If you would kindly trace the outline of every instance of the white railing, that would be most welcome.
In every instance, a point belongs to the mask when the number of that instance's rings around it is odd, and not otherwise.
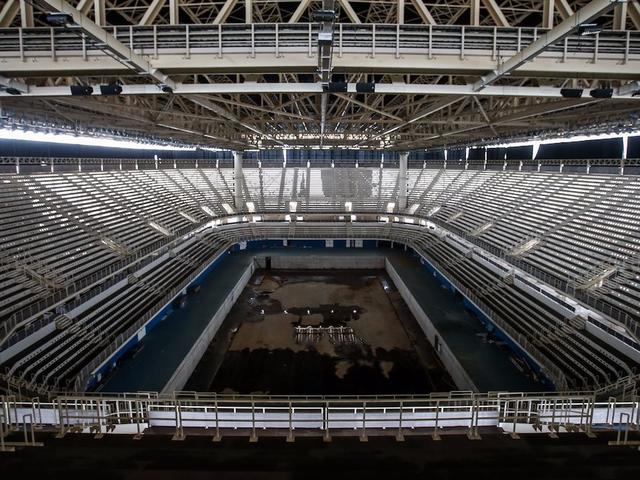
[[[269,430],[269,435],[280,433],[292,439],[297,431],[329,437],[334,431],[366,438],[368,431],[372,430],[402,437],[403,432],[430,434],[437,437],[449,429],[466,429],[470,438],[477,438],[480,427],[498,427],[511,434],[544,432],[554,434],[579,431],[590,434],[595,430],[617,430],[638,431],[640,407],[637,397],[629,401],[599,401],[592,395],[568,394],[508,393],[474,394],[467,392],[438,393],[422,396],[295,397],[261,396],[227,396],[208,393],[178,392],[167,396],[154,393],[133,393],[114,395],[80,395],[60,396],[50,402],[18,401],[13,397],[0,397],[0,416],[3,432],[18,431],[30,426],[48,430],[57,430],[61,436],[69,432],[129,434],[166,434],[167,428],[176,433],[174,438],[182,438],[196,429],[207,429],[214,438],[219,440],[225,431],[244,432],[255,440],[259,432]]]
[[[334,51],[338,58],[348,53],[381,54],[394,54],[397,58],[404,54],[422,54],[430,58],[436,54],[454,54],[462,59],[474,55],[490,55],[493,60],[501,56],[512,56],[538,39],[546,30],[540,28],[442,25],[435,26],[382,24],[335,24]],[[144,26],[114,26],[109,29],[111,34],[138,53],[156,56],[162,53],[179,53],[187,58],[198,53],[214,54],[221,58],[226,54],[242,53],[253,56],[257,54],[272,54],[277,57],[287,53],[306,53],[310,58],[316,54],[319,25],[303,23],[291,24],[168,25]],[[85,37],[76,28],[1,28],[0,33],[0,56],[22,58],[45,55],[54,58],[59,55],[103,55],[104,43]],[[636,59],[640,53],[640,33],[635,31],[604,31],[592,36],[571,36],[548,47],[542,55],[556,57],[564,61],[568,56],[577,56],[596,61],[600,58],[614,58],[625,62]]]

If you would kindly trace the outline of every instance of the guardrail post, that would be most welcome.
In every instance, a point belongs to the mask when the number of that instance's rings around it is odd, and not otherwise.
[[[630,414],[624,412],[620,414],[620,424],[617,430],[617,437],[615,441],[609,441],[607,445],[615,446],[628,445],[628,437],[630,428],[631,418]],[[624,438],[625,439],[621,440],[622,432],[622,425],[623,419],[626,419],[625,427],[624,432]]]
[[[290,400],[288,407],[288,415],[289,429],[288,434],[286,440],[289,444],[295,441],[295,438],[293,432],[292,422],[292,418],[293,410],[292,403]]]
[[[176,431],[171,440],[178,441],[183,441],[185,438],[182,423],[181,409],[181,405],[180,401],[176,401],[175,410]]]
[[[367,442],[368,440],[366,433],[366,400],[362,405],[362,425],[361,434],[359,438],[361,442]]]
[[[258,438],[256,433],[255,416],[255,402],[252,396],[251,401],[251,408],[252,426],[251,433],[249,441],[252,443],[258,442]]]
[[[4,411],[0,411],[0,452],[11,452],[15,451],[15,448],[11,446],[7,446],[5,443],[5,435],[9,433],[8,425],[5,431],[5,420],[6,416]]]
[[[58,418],[60,425],[60,429],[58,433],[58,434],[54,437],[59,439],[64,437],[66,433],[65,430],[63,418],[64,418],[64,415],[62,403],[62,399],[58,398],[57,400],[58,406]]]
[[[94,439],[101,439],[103,436],[102,425],[101,406],[101,402],[98,398],[95,403],[96,403],[96,407],[97,427],[97,432],[94,437]]]
[[[399,408],[399,414],[398,431],[396,435],[396,441],[401,442],[405,441],[404,440],[403,431],[402,432],[403,412],[403,403],[404,402],[400,401]]]
[[[555,425],[556,419],[556,418],[557,399],[553,399],[552,413],[552,417],[551,422],[548,428],[549,428],[550,431],[549,436],[551,438],[558,438],[557,432],[553,431],[557,429],[556,423]]]
[[[143,434],[140,427],[140,414],[142,411],[142,407],[141,402],[137,401],[135,403],[135,409],[136,429],[137,433],[135,434],[133,438],[134,440],[138,440],[142,439]]]
[[[215,434],[213,438],[214,443],[215,442],[220,442],[221,440],[220,430],[219,423],[219,412],[217,394],[214,401],[215,428]]]
[[[436,405],[435,421],[434,430],[432,434],[432,439],[435,441],[439,441],[442,439],[441,438],[438,432],[439,415],[440,405],[440,400],[437,400]]]
[[[474,396],[472,401],[471,412],[471,418],[469,431],[467,434],[468,440],[482,440],[478,432],[478,423],[479,403],[477,397]]]
[[[323,442],[327,443],[331,442],[330,430],[329,423],[329,403],[328,400],[325,404],[323,411],[324,425],[324,429]]]
[[[30,446],[36,446],[34,428],[33,424],[34,418],[32,414],[24,414],[23,417],[23,432],[25,445]],[[30,435],[28,435],[27,428],[27,417],[31,421],[29,422],[30,428]]]
[[[510,435],[512,439],[520,439],[520,437],[517,433],[516,428],[517,430],[517,420],[519,412],[519,402],[518,400],[514,400],[515,404],[513,414],[513,420],[512,431]]]

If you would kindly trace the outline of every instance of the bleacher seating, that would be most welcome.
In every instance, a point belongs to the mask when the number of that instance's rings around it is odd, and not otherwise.
[[[640,181],[636,176],[542,173],[532,171],[409,169],[407,177],[407,211],[398,211],[400,189],[398,170],[386,168],[317,168],[300,166],[281,168],[244,168],[242,183],[242,205],[235,206],[233,168],[176,169],[172,168],[97,172],[46,173],[35,175],[7,175],[0,177],[1,222],[0,249],[0,342],[18,325],[32,325],[48,311],[48,322],[56,322],[59,328],[4,365],[30,385],[53,389],[71,388],[80,371],[119,336],[130,331],[152,312],[167,295],[231,242],[255,237],[256,229],[246,224],[182,242],[183,237],[216,217],[229,214],[225,204],[241,212],[287,212],[294,201],[298,212],[408,213],[428,219],[503,258],[619,320],[638,322],[640,318]],[[631,362],[524,291],[514,287],[426,230],[404,230],[402,239],[422,251],[477,297],[496,319],[521,338],[567,377],[567,387],[583,389],[606,383],[630,371]],[[115,285],[121,285],[98,302],[70,319],[65,313]],[[288,237],[297,234],[294,225],[283,224],[260,236]],[[360,229],[360,235],[383,237],[391,232],[375,226]],[[317,226],[316,233],[332,239],[335,228]],[[131,283],[116,283],[145,267],[144,274]],[[169,251],[177,252],[163,263],[153,261]]]

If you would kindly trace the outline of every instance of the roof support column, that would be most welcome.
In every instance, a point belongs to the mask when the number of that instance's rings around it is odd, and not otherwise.
[[[170,20],[170,24],[173,25],[179,24],[179,0],[169,0],[169,8]]]
[[[554,24],[555,0],[543,0],[542,28],[550,29],[553,28]]]
[[[245,6],[245,24],[249,24],[253,23],[253,0],[245,0],[246,5]]]
[[[240,151],[233,151],[234,167],[234,202],[236,211],[241,211],[243,208],[243,182],[244,184],[242,163],[243,159],[243,153]]]
[[[20,0],[20,7],[21,27],[25,28],[29,28],[34,27],[34,22],[33,5],[25,0]]]
[[[95,23],[100,26],[106,26],[106,19],[105,0],[94,0],[94,5]]]
[[[400,212],[404,211],[407,207],[407,174],[408,160],[409,152],[400,152],[399,157],[399,170],[398,177],[399,193],[398,197],[399,197],[398,211]]]

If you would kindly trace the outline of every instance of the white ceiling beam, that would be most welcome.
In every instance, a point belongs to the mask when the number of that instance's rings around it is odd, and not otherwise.
[[[301,18],[304,13],[308,8],[311,2],[311,0],[303,0],[301,1],[300,1],[296,9],[291,17],[289,18],[288,23],[294,23],[299,22]]]
[[[169,7],[170,23],[171,25],[175,25],[180,23],[179,16],[179,0],[169,0]]]
[[[29,28],[34,27],[34,18],[33,5],[29,2],[25,0],[20,0],[20,8],[21,28]]]
[[[622,2],[617,4],[614,8],[613,29],[616,30],[625,30],[626,28],[627,17],[628,7],[628,2]]]
[[[366,140],[357,144],[357,146],[371,142],[395,132],[438,112],[447,107],[465,98],[464,96],[455,96],[453,97],[445,97],[440,99],[425,109],[420,111],[419,113],[406,120],[402,123],[373,136],[370,137]]]
[[[431,25],[435,25],[436,23],[435,19],[434,19],[429,10],[422,0],[412,0],[412,3],[416,9],[417,12],[425,24]]]
[[[591,2],[554,28],[544,33],[534,42],[501,64],[494,70],[484,76],[474,84],[474,89],[479,90],[498,79],[507,75],[538,55],[551,45],[571,34],[579,25],[589,22],[598,17],[615,5],[615,2],[611,0],[592,0]]]
[[[472,26],[479,26],[480,24],[480,0],[469,0],[470,2],[470,22]]]
[[[509,27],[510,25],[504,14],[500,8],[495,0],[482,0],[482,2],[487,9],[491,17],[496,25],[502,27]]]
[[[93,0],[80,0],[76,6],[75,8],[83,14],[88,16],[89,11],[90,11],[93,4]]]
[[[571,6],[568,1],[569,0],[557,0],[555,4],[555,5],[563,20],[568,18],[572,15],[574,14],[573,8]]]
[[[636,29],[640,29],[640,5],[636,2],[629,2],[627,12],[630,18]]]
[[[382,110],[376,108],[370,105],[363,102],[359,101],[353,96],[341,93],[334,93],[334,95],[345,100],[361,107],[368,110],[383,116],[393,119],[397,121],[402,121],[403,119],[397,116],[391,114]]]
[[[8,0],[4,5],[0,11],[0,27],[7,27],[11,26],[11,25],[18,14],[20,9],[20,5],[18,0]]]
[[[245,0],[245,24],[249,24],[253,23],[253,1],[251,0]]]
[[[361,21],[356,14],[348,0],[338,0],[338,2],[347,16],[351,21],[351,22],[359,24]]]
[[[154,68],[145,56],[137,54],[98,25],[73,7],[64,0],[43,0],[52,8],[57,11],[65,13],[71,16],[74,23],[78,25],[84,32],[100,41],[104,42],[106,48],[141,72],[151,76],[170,87],[175,87],[175,83],[165,74],[161,70]]]
[[[145,12],[138,25],[150,25],[154,22],[158,15],[160,11],[164,6],[167,0],[153,0]]]
[[[238,1],[236,0],[226,0],[224,4],[223,4],[213,22],[213,24],[220,24],[225,22]]]
[[[550,29],[553,28],[554,23],[555,5],[555,0],[543,0],[543,7],[542,20],[541,24],[542,28]]]
[[[562,98],[561,87],[497,86],[490,85],[480,90],[474,90],[474,84],[459,85],[429,84],[377,83],[373,94],[412,95],[431,95],[519,97],[554,98]],[[174,84],[173,91],[174,95],[215,94],[315,94],[323,92],[321,83],[268,83],[246,82],[240,83]],[[41,87],[35,86],[29,86],[28,91],[16,99],[24,97],[48,97],[71,96],[70,87],[66,86]],[[170,92],[162,92],[155,84],[136,84],[132,85],[123,85],[121,95],[155,95],[170,94]],[[635,100],[640,101],[640,96],[632,97],[630,92],[619,92],[614,90],[612,100]],[[357,83],[347,83],[347,93],[357,94]],[[93,85],[93,96],[100,96],[100,85]],[[0,91],[0,96],[10,96],[6,92]]]
[[[272,136],[247,123],[213,102],[206,98],[198,96],[186,96],[185,98],[198,105],[230,121],[235,123],[252,132],[284,146],[284,144],[276,139]]]
[[[99,26],[107,26],[106,19],[106,9],[105,4],[106,0],[94,0],[94,15],[95,23]]]

